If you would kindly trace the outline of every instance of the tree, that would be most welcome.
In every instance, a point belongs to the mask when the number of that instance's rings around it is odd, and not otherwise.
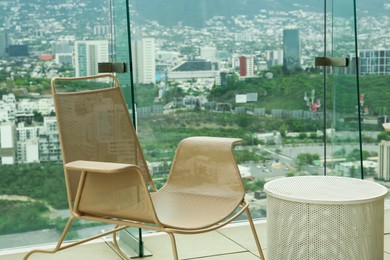
[[[279,130],[281,137],[286,137],[286,136],[288,129],[288,125],[286,124],[284,124],[280,126],[279,129]]]
[[[347,156],[347,160],[350,161],[360,161],[360,151],[359,149],[355,149],[351,151]],[[368,151],[364,150],[362,152],[362,156],[363,158],[361,159],[366,160],[370,155],[370,153]]]
[[[296,159],[296,163],[298,167],[301,167],[307,165],[313,165],[315,161],[320,159],[320,156],[317,154],[303,153],[298,154],[298,155]]]
[[[389,141],[390,139],[390,132],[384,131],[383,131],[379,133],[377,137],[378,142],[385,141]]]
[[[33,118],[35,122],[43,122],[44,120],[42,114],[35,110],[33,112]]]

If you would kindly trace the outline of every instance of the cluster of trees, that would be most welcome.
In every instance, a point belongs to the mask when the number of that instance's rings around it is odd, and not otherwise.
[[[57,209],[64,209],[68,208],[68,203],[66,195],[66,190],[62,164],[19,164],[17,165],[2,165],[0,175],[1,180],[0,185],[1,195],[14,195],[23,196],[26,200],[0,200],[0,235],[13,233],[17,233],[50,228],[55,229],[61,233],[68,219],[59,217],[52,219],[50,216],[50,207]],[[98,223],[84,223],[77,220],[72,226],[71,232],[67,235],[67,239],[77,238],[77,227],[83,227],[95,226]]]
[[[14,201],[0,200],[0,235],[19,233],[37,230],[48,229],[54,229],[58,232],[62,232],[68,220],[67,218],[58,217],[52,220],[49,215],[49,209],[43,202],[25,201]],[[77,229],[81,227],[89,227],[99,225],[98,223],[87,223],[77,220],[73,224],[65,239],[78,239]]]
[[[0,185],[1,195],[14,195],[25,196],[32,199],[41,201],[57,209],[63,209],[68,207],[66,193],[65,182],[62,165],[58,164],[18,164],[14,165],[2,165],[0,176],[1,180]]]
[[[314,165],[314,162],[320,160],[320,156],[317,154],[303,153],[299,153],[296,159],[296,164],[298,168],[299,168],[306,165]]]
[[[252,180],[248,179],[244,179],[243,181],[244,183],[244,187],[246,191],[256,191],[263,190],[264,186],[266,182],[265,179],[258,179]]]
[[[37,230],[47,228],[49,224],[49,219],[42,214],[48,211],[48,208],[44,204],[40,202],[22,201],[14,201],[0,200],[0,234],[4,234],[24,232],[33,230]]]

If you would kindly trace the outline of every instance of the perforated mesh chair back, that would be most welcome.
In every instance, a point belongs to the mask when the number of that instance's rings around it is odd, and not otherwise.
[[[151,177],[137,138],[136,133],[134,128],[118,82],[115,78],[109,75],[103,75],[113,80],[113,87],[95,90],[90,90],[78,92],[59,92],[53,83],[53,96],[56,107],[56,113],[60,134],[64,164],[72,161],[81,160],[120,163],[129,163],[138,165],[142,170],[145,181],[148,183],[152,182]],[[67,172],[67,177],[69,184],[68,190],[70,198],[73,202],[80,175],[76,173]],[[96,76],[81,79],[73,78],[58,78],[57,81],[66,81],[89,80],[103,76]]]

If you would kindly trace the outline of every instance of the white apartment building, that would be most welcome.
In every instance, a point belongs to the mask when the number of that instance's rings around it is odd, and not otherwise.
[[[132,59],[133,69],[134,83],[143,84],[156,83],[156,61],[155,38],[143,38],[132,41],[132,46],[133,52]]]
[[[7,103],[14,103],[16,102],[16,98],[14,94],[12,93],[8,93],[10,94],[3,94],[2,97],[2,101],[6,102]]]
[[[36,103],[29,99],[21,99],[17,104],[17,112],[20,113],[31,113],[33,112],[36,105],[34,104]]]
[[[15,119],[16,113],[16,99],[14,94],[8,94],[2,96],[2,100],[0,102],[0,122],[7,122]]]
[[[54,103],[52,98],[41,98],[37,100],[35,110],[40,113],[44,116],[48,116],[49,115],[53,112],[54,112]]]
[[[75,41],[74,50],[74,57],[75,75],[76,77],[96,75],[98,74],[98,62],[109,62],[109,45],[108,40],[86,40],[84,41]]]
[[[19,123],[16,129],[16,141],[17,146],[16,153],[17,163],[29,163],[40,162],[39,157],[39,147],[38,143],[39,139],[39,127],[35,126],[25,126],[24,123]]]
[[[2,101],[0,101],[0,122],[8,122],[14,119],[15,119],[16,113],[16,104],[14,103],[6,103]]]
[[[56,119],[55,117],[44,117],[44,122],[43,126],[39,130],[39,157],[41,162],[54,161],[60,161],[62,157],[61,155],[61,151],[57,126]]]
[[[50,96],[50,98],[29,99],[24,99],[20,100],[17,104],[17,112],[20,113],[33,113],[34,111],[38,112],[43,115],[46,116],[50,115],[54,110],[54,105],[53,100]]]
[[[60,149],[55,117],[47,117],[54,111],[53,99],[44,97],[37,99],[24,99],[17,102],[13,94],[4,95],[0,101],[0,164],[30,163],[43,161],[39,158],[42,156],[44,161],[56,161],[61,160]],[[44,116],[44,126],[26,126],[24,122],[33,120],[33,111],[40,112]],[[15,127],[15,121],[21,122]]]

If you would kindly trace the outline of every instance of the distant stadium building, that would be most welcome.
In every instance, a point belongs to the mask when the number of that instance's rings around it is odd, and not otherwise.
[[[185,61],[167,71],[168,80],[176,80],[181,81],[197,79],[207,79],[219,77],[219,69],[218,64],[207,60],[201,59],[194,59]]]

